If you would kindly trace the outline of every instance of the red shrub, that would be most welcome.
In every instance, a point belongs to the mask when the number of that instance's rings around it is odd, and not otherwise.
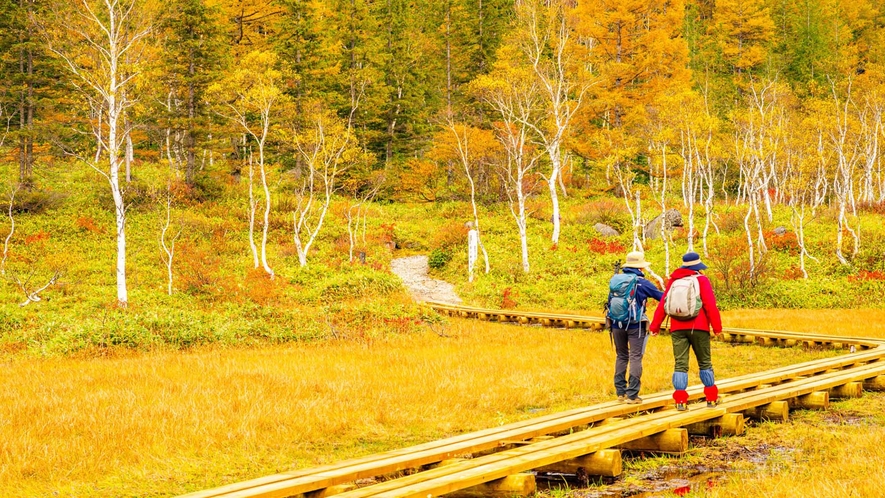
[[[600,255],[621,253],[625,252],[625,247],[617,240],[606,241],[598,238],[594,238],[587,241],[589,251]]]
[[[784,271],[782,278],[784,280],[797,280],[805,277],[800,267],[794,265]]]
[[[50,234],[44,231],[41,231],[34,234],[25,237],[25,244],[31,244],[44,242],[49,240]]]
[[[518,295],[518,291],[511,288],[512,287],[508,287],[503,290],[501,309],[511,309],[516,308],[518,304],[515,299]]]
[[[277,302],[284,289],[286,283],[285,279],[278,277],[271,279],[263,268],[253,268],[248,270],[245,282],[245,288],[248,299],[258,304],[267,305]]]
[[[102,233],[103,229],[97,226],[94,219],[90,217],[79,217],[76,221],[77,227],[83,230],[93,233]]]
[[[766,243],[769,249],[788,253],[792,255],[799,255],[800,248],[797,235],[793,232],[787,232],[782,235],[777,235],[772,230],[764,234]]]
[[[849,281],[853,282],[864,281],[881,281],[885,280],[885,272],[878,270],[872,271],[860,270],[856,276],[849,276]]]

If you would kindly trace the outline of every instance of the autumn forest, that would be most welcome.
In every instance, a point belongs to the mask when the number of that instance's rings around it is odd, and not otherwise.
[[[482,211],[504,206],[519,244],[521,272],[531,273],[530,223],[548,220],[547,244],[559,245],[570,192],[601,193],[618,203],[626,247],[663,243],[669,268],[672,233],[662,229],[659,241],[648,241],[643,227],[656,214],[677,206],[685,219],[683,246],[709,253],[708,240],[727,221],[740,230],[749,281],[756,281],[776,212],[786,213],[797,256],[793,272],[808,279],[807,261],[825,257],[851,268],[862,249],[861,212],[881,212],[885,194],[880,143],[885,105],[885,12],[873,1],[571,1],[223,1],[177,0],[169,2],[6,0],[0,10],[2,153],[10,166],[8,208],[11,228],[4,247],[3,271],[15,245],[15,215],[40,212],[71,193],[48,185],[65,179],[53,169],[64,163],[99,183],[114,221],[80,217],[77,224],[115,233],[116,302],[129,303],[127,279],[127,215],[147,198],[161,221],[159,244],[169,294],[173,293],[175,242],[188,234],[180,213],[230,191],[237,197],[236,220],[246,223],[252,266],[272,280],[275,275],[267,244],[290,236],[298,267],[305,268],[332,216],[346,224],[349,262],[365,243],[370,207],[394,203],[469,203],[462,217],[477,228],[484,254]],[[824,254],[809,251],[804,231],[825,207],[834,221]],[[15,279],[29,301],[34,289]]]

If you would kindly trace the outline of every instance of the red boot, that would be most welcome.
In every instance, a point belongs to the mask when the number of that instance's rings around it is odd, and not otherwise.
[[[715,384],[704,388],[704,393],[707,403],[707,407],[713,407],[717,406],[719,398],[718,393],[718,388]]]
[[[683,411],[687,410],[687,403],[689,396],[686,390],[675,390],[673,394],[673,398],[676,404],[677,411]]]

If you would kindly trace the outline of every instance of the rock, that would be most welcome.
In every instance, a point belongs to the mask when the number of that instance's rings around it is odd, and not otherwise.
[[[601,236],[606,237],[615,237],[621,235],[618,231],[612,227],[601,223],[595,223],[594,227]]]
[[[786,234],[787,231],[785,227],[781,226],[779,226],[773,230],[773,233],[778,236],[782,236]]]
[[[682,227],[683,225],[681,214],[677,209],[668,209],[663,215],[659,215],[646,225],[644,231],[644,237],[647,239],[659,239],[661,236],[661,224],[662,216],[664,216],[666,227],[668,231],[675,227]]]

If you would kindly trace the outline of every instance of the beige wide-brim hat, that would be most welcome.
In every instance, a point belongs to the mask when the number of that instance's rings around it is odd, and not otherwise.
[[[621,267],[642,269],[650,267],[651,264],[644,259],[644,253],[639,251],[635,251],[627,254],[626,258],[626,262]]]

